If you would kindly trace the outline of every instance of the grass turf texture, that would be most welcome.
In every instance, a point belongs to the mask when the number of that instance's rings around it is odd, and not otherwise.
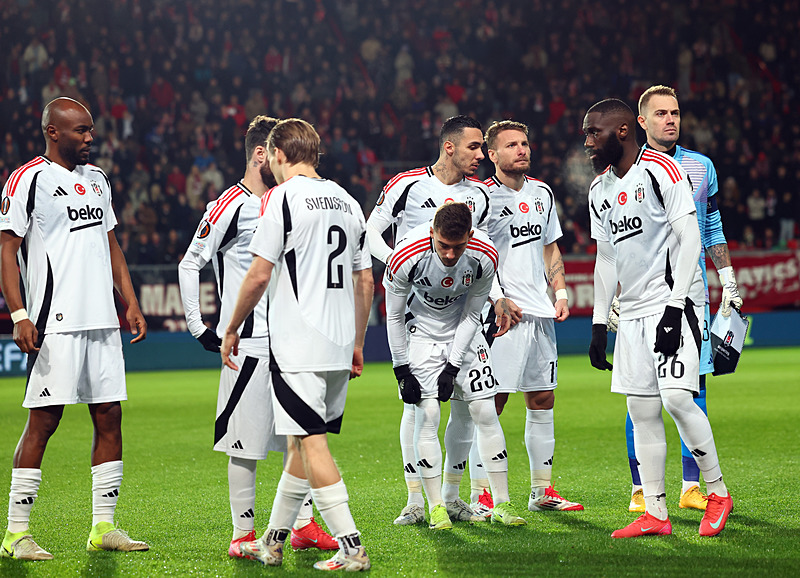
[[[342,434],[329,441],[349,490],[351,508],[373,564],[372,575],[446,576],[577,575],[617,576],[746,575],[797,576],[800,571],[800,486],[797,461],[800,370],[800,349],[748,349],[735,375],[709,379],[709,408],[726,480],[736,506],[721,536],[703,539],[696,534],[702,512],[679,509],[680,451],[676,430],[668,417],[667,487],[673,536],[612,541],[610,533],[636,518],[627,511],[630,483],[624,439],[624,397],[609,393],[610,373],[593,370],[584,356],[561,357],[557,398],[554,485],[566,498],[584,503],[585,512],[526,512],[530,470],[523,440],[524,412],[521,396],[512,396],[502,418],[509,450],[511,497],[530,524],[520,529],[456,523],[453,531],[434,533],[424,526],[396,527],[391,522],[406,502],[397,435],[401,409],[389,364],[368,364],[363,377],[351,383]],[[212,370],[128,374],[129,399],[124,405],[125,478],[117,511],[118,525],[151,545],[149,553],[85,552],[91,518],[90,421],[84,406],[68,407],[44,458],[42,484],[30,525],[37,542],[55,555],[54,561],[30,563],[0,558],[0,576],[192,576],[319,575],[310,566],[331,553],[287,550],[282,569],[269,569],[249,560],[231,560],[226,554],[231,532],[225,456],[211,450],[218,374]],[[10,479],[11,457],[27,414],[20,406],[24,384],[23,379],[0,379],[0,456],[4,456],[0,473],[0,495],[5,495]],[[281,465],[281,454],[273,454],[258,467],[256,530],[264,531]],[[461,495],[468,500],[469,482],[465,475]],[[449,407],[443,406],[442,433]]]

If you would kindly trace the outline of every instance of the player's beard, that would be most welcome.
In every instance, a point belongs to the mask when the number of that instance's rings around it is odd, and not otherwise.
[[[593,168],[597,174],[601,173],[610,165],[616,165],[623,156],[623,147],[616,134],[612,133],[607,140],[605,145],[601,148],[592,150],[595,155],[591,160]]]
[[[516,163],[518,159],[513,160],[505,163],[501,163],[499,169],[505,174],[517,176],[522,175],[527,173],[530,169],[531,163],[529,158],[524,165]]]
[[[78,148],[72,147],[64,147],[64,149],[59,151],[62,157],[67,163],[77,166],[80,165],[86,165],[89,161],[91,149],[86,150],[82,147]]]
[[[268,164],[262,164],[259,170],[261,179],[265,186],[270,189],[277,186],[277,182]]]

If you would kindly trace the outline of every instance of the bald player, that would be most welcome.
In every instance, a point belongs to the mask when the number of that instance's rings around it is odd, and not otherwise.
[[[121,423],[121,401],[127,399],[120,329],[114,301],[115,288],[127,305],[126,318],[136,343],[146,338],[147,325],[138,304],[125,259],[113,231],[117,222],[113,213],[109,180],[101,169],[88,163],[93,139],[93,121],[90,112],[76,100],[60,97],[45,105],[41,124],[46,144],[45,156],[38,156],[15,171],[5,185],[0,203],[0,285],[14,323],[13,337],[20,350],[28,354],[28,375],[23,406],[29,409],[28,419],[14,454],[7,525],[0,555],[23,560],[48,560],[54,557],[36,544],[29,530],[29,517],[40,486],[42,460],[48,441],[57,428],[66,404],[87,403],[94,428],[91,450],[92,494],[92,521],[87,550],[149,550],[147,543],[133,540],[114,525],[114,514],[123,475]],[[20,275],[26,287],[24,301],[19,287]]]

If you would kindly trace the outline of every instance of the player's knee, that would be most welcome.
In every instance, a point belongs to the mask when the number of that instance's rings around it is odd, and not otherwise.
[[[663,405],[669,415],[673,417],[684,415],[698,411],[701,411],[695,403],[691,391],[680,389],[667,389],[662,391],[661,395]]]
[[[485,399],[481,400],[476,400],[470,403],[470,411],[473,421],[478,428],[482,428],[499,424],[498,415],[495,410],[494,405],[491,399]]]
[[[550,390],[551,391],[542,391],[526,393],[525,395],[527,408],[533,410],[548,410],[553,409],[555,397],[554,391]]]

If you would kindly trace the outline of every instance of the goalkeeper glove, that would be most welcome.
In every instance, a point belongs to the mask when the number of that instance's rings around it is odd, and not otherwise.
[[[448,362],[447,363],[437,379],[438,389],[438,400],[441,402],[445,402],[449,400],[452,395],[454,390],[456,377],[460,369]]]
[[[404,364],[393,368],[394,372],[399,385],[400,393],[403,402],[409,404],[417,404],[421,399],[421,388],[417,379],[411,372],[408,364]]]
[[[681,320],[683,313],[681,309],[671,306],[666,306],[664,313],[656,328],[656,336],[654,352],[658,353],[662,353],[666,356],[670,356],[675,355],[681,344]]]
[[[209,329],[206,329],[197,339],[199,342],[207,351],[219,353],[222,340],[216,333]]]
[[[592,337],[589,352],[590,361],[592,366],[600,370],[612,370],[613,366],[606,360],[607,332],[606,325],[600,324],[592,324]]]
[[[619,324],[620,304],[618,298],[615,296],[612,301],[611,306],[608,317],[607,324],[607,330],[610,332],[617,332]]]
[[[739,312],[741,309],[743,301],[739,293],[732,266],[728,266],[718,270],[721,286],[722,284],[722,300],[719,308],[719,312],[724,317],[729,317],[731,313],[731,307],[735,308]]]

